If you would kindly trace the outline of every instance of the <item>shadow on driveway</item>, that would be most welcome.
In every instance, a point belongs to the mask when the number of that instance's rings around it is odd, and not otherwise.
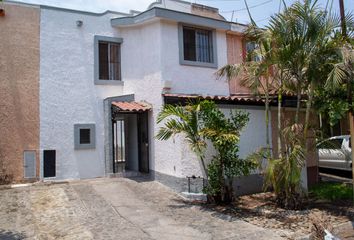
[[[26,237],[26,235],[25,234],[11,231],[5,230],[0,229],[0,239],[3,240],[16,240],[25,239]]]

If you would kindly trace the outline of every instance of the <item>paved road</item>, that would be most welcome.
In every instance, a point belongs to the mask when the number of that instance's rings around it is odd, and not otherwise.
[[[65,184],[43,185],[4,190],[0,190],[0,239],[116,239],[133,240],[142,239],[201,239],[205,240],[212,239],[281,239],[276,233],[255,226],[240,220],[228,221],[218,217],[212,212],[197,206],[185,204],[179,196],[157,182],[144,182],[139,179],[121,179],[99,179],[87,181],[78,181]]]

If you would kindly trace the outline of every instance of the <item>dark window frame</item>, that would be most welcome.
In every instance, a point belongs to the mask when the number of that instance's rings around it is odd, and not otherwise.
[[[74,149],[78,150],[81,149],[95,149],[96,141],[95,124],[74,124]],[[90,139],[89,143],[81,143],[81,130],[84,129],[89,129],[90,133]]]
[[[91,134],[92,134],[90,130],[92,129],[88,128],[80,128],[79,131],[79,143],[82,144],[91,144]]]
[[[214,68],[218,68],[217,59],[217,50],[216,33],[215,29],[212,29],[203,27],[184,24],[179,24],[178,28],[179,48],[179,52],[180,64],[183,65],[189,65],[194,66]],[[210,62],[204,61],[199,61],[198,58],[197,51],[198,45],[196,39],[194,45],[195,47],[195,60],[186,59],[185,52],[185,34],[188,30],[192,32],[193,31],[197,32],[198,31],[202,32],[203,31],[208,31],[210,35],[209,38],[209,52]],[[205,56],[204,56],[203,58],[209,58]],[[197,39],[195,34],[194,38]],[[192,41],[190,44],[193,45]]]
[[[94,83],[97,85],[121,85],[123,84],[122,77],[122,57],[121,59],[122,51],[122,46],[123,40],[124,39],[120,38],[101,36],[96,36],[98,35],[94,36]],[[118,65],[119,71],[117,79],[109,79],[111,78],[110,73],[110,58],[110,52],[111,46],[117,46],[118,51],[118,55],[116,58]],[[100,69],[100,48],[101,44],[107,44],[107,68],[108,70],[107,75],[108,73],[107,79],[103,79],[101,78]]]

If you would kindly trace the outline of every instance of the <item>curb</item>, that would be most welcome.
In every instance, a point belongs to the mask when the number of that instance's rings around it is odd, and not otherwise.
[[[41,181],[29,183],[20,183],[14,184],[0,185],[0,190],[4,190],[20,188],[34,186],[47,186],[59,184],[68,184],[69,182],[70,181],[59,180],[57,181]]]

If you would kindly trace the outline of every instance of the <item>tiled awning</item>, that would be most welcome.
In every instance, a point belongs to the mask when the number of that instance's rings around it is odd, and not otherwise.
[[[188,99],[193,99],[210,100],[227,103],[225,102],[232,103],[245,103],[243,104],[249,103],[253,103],[264,104],[265,100],[259,97],[253,95],[247,94],[232,95],[228,96],[218,95],[209,95],[189,94],[184,94],[167,93],[162,95],[167,99],[181,99],[179,100]]]
[[[149,111],[153,108],[152,107],[149,103],[143,102],[112,102],[112,107],[116,108],[114,109],[120,112],[142,112]]]

